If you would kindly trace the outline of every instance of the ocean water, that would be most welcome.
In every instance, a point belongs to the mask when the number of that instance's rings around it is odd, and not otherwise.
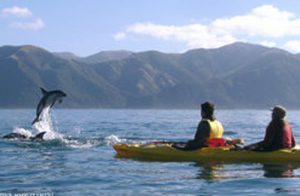
[[[195,110],[53,110],[48,124],[32,127],[31,123],[35,115],[35,110],[0,110],[0,136],[13,132],[21,132],[34,135],[39,132],[47,130],[46,141],[14,140],[0,139],[0,196],[15,195],[40,195],[142,195],[227,195],[300,195],[300,165],[290,164],[232,164],[221,164],[186,162],[151,162],[117,158],[116,154],[111,145],[115,142],[148,142],[156,140],[184,141],[193,138],[200,116],[199,111]],[[265,129],[270,119],[270,111],[264,110],[221,110],[216,112],[217,118],[223,122],[226,137],[237,138],[244,138],[247,144],[259,141],[263,138]],[[300,142],[300,111],[288,111],[288,118],[292,125],[296,140]]]

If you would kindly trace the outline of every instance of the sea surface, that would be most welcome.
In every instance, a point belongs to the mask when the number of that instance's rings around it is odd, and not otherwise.
[[[46,124],[35,126],[30,125],[35,116],[35,110],[0,110],[0,136],[13,132],[20,132],[33,135],[42,131],[46,131],[46,141],[14,140],[0,139],[0,196],[17,195],[21,196],[76,195],[195,195],[199,196],[206,195],[300,195],[300,165],[290,164],[232,164],[184,162],[151,162],[117,158],[111,144],[118,142],[142,143],[160,140],[171,141],[184,141],[193,138],[200,116],[199,110],[69,110],[61,109],[53,110]],[[247,144],[259,141],[263,138],[265,129],[271,118],[271,112],[267,110],[220,110],[216,112],[216,117],[223,122],[226,137],[237,138],[244,138]],[[300,111],[288,111],[288,118],[292,126],[296,140],[300,142]]]

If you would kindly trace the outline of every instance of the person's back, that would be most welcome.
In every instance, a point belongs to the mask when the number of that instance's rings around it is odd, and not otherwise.
[[[218,120],[214,119],[213,120],[207,119],[202,119],[202,121],[207,121],[209,125],[210,129],[209,139],[210,138],[222,138],[223,136],[224,129],[223,126]]]
[[[201,113],[202,119],[199,123],[197,129],[197,131],[193,140],[188,141],[184,148],[186,150],[192,150],[208,146],[208,141],[209,139],[218,138],[222,138],[223,136],[224,129],[221,123],[217,120],[215,118],[213,114],[214,110],[214,106],[211,102],[206,102],[201,105]]]
[[[265,137],[260,146],[265,150],[273,150],[287,148],[291,148],[295,146],[295,141],[293,136],[291,127],[286,119],[272,119],[272,120],[267,127]]]
[[[290,125],[287,121],[284,121],[283,138],[283,148],[292,148],[296,146],[296,142],[292,132],[292,129]]]
[[[285,118],[286,113],[286,109],[281,106],[275,106],[272,110],[272,119],[266,129],[264,140],[260,142],[246,146],[245,149],[251,150],[268,151],[276,150],[286,148],[293,148],[296,144],[292,131],[292,129],[289,123]]]

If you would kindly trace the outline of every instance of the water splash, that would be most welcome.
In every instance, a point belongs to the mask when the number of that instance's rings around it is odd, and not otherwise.
[[[144,138],[130,137],[132,138],[127,137],[125,140],[125,138],[121,138],[115,135],[109,135],[111,136],[107,136],[105,139],[107,145],[112,145],[120,143],[135,144],[146,144],[156,142],[171,142],[173,141],[165,140],[158,140],[150,138]],[[175,140],[174,142],[176,142]]]
[[[118,143],[122,143],[126,141],[126,139],[121,139],[117,136],[115,135],[112,135],[108,136],[105,138],[107,145],[113,145]]]
[[[37,122],[33,125],[33,128],[35,128],[37,132],[37,133],[46,132],[43,138],[45,140],[55,140],[53,139],[63,140],[63,137],[64,135],[57,132],[54,129],[50,112],[50,107],[47,107],[41,114],[41,120]]]
[[[26,136],[25,140],[18,141],[18,145],[22,147],[43,148],[51,148],[62,147],[78,149],[88,149],[97,147],[102,146],[112,145],[118,143],[125,143],[128,139],[122,139],[115,135],[110,135],[106,137],[102,138],[96,137],[98,138],[83,138],[80,136],[82,131],[81,127],[75,126],[74,129],[78,137],[72,137],[66,136],[60,133],[59,133],[58,129],[54,126],[53,122],[50,108],[46,108],[41,115],[40,119],[41,120],[33,124],[32,128],[25,128],[17,127],[13,129],[13,132],[22,134]],[[32,140],[35,136],[42,132],[46,132],[42,139],[45,141],[40,141]]]
[[[103,139],[94,138],[90,139],[82,139],[68,138],[64,138],[62,141],[65,145],[71,148],[82,149],[88,149],[93,148],[95,147],[104,145],[105,143]]]
[[[28,130],[23,128],[17,127],[15,128],[14,128],[12,132],[14,133],[18,133],[23,135],[27,137],[25,138],[29,138],[33,136],[31,132]]]

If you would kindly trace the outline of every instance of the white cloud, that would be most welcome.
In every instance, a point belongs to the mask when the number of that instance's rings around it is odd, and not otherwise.
[[[289,50],[294,52],[298,52],[299,54],[300,50],[300,41],[298,40],[294,40],[290,41],[287,41],[289,42],[285,43],[284,47]]]
[[[211,24],[213,28],[231,33],[232,34],[241,34],[245,36],[262,36],[275,38],[292,35],[300,35],[300,19],[295,19],[294,14],[286,11],[282,11],[275,7],[271,5],[265,5],[254,9],[248,14],[227,18],[217,19]]]
[[[275,47],[277,44],[275,42],[269,41],[263,41],[258,44],[268,47]]]
[[[270,39],[272,40],[280,38],[286,38],[289,36],[300,36],[300,18],[297,18],[293,13],[279,9],[271,5],[262,5],[262,6],[255,8],[249,12],[244,14],[225,18],[218,18],[207,24],[195,23],[181,26],[171,25],[165,25],[150,23],[138,23],[130,25],[123,31],[116,34],[114,38],[118,41],[126,39],[130,36],[143,35],[167,41],[177,41],[185,44],[188,49],[200,47],[209,48],[217,47],[237,41],[242,40],[246,41],[249,40],[255,40]],[[276,42],[264,41],[260,43],[269,47],[273,47],[277,45]]]
[[[35,31],[40,29],[44,27],[45,27],[45,25],[42,19],[38,18],[32,21],[28,22],[15,22],[11,24],[11,27],[18,29],[27,30],[31,30]]]
[[[117,33],[117,35],[122,35],[122,38],[125,38],[129,34],[135,34],[151,36],[160,39],[169,41],[173,41],[173,40],[185,43],[188,49],[198,47],[217,47],[237,41],[237,39],[232,36],[228,34],[224,33],[220,35],[214,34],[207,26],[199,24],[192,24],[184,26],[176,26],[170,25],[170,26],[151,24],[153,23],[136,23],[127,27],[126,31]],[[117,40],[122,40],[118,39],[114,38]]]
[[[118,33],[117,33],[112,37],[117,41],[118,41],[122,40],[126,38],[126,33],[120,32]]]
[[[33,14],[29,9],[25,7],[13,6],[14,7],[4,8],[1,10],[1,14],[6,17],[11,16],[17,17],[17,20],[15,17],[13,22],[9,20],[9,26],[16,29],[26,30],[30,30],[35,31],[39,30],[45,27],[45,24],[43,20],[42,19],[35,16]]]
[[[25,7],[21,7],[15,6],[13,7],[7,8],[3,8],[1,12],[3,16],[11,16],[20,17],[24,18],[22,17],[27,17],[32,16],[32,12],[27,8]]]

